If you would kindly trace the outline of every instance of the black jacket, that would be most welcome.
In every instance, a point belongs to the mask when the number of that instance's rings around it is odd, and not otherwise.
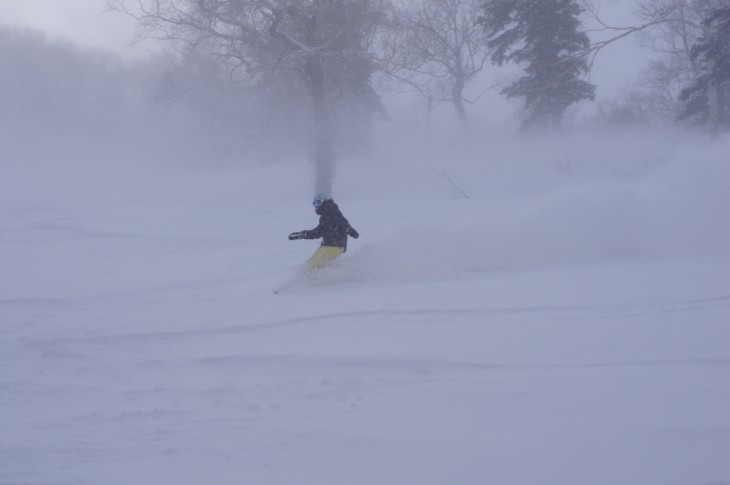
[[[332,246],[339,247],[346,251],[347,247],[347,235],[356,239],[359,237],[358,232],[351,226],[340,210],[336,203],[329,198],[314,210],[320,215],[319,224],[316,228],[299,232],[300,237],[304,239],[314,239],[323,238],[321,246]]]

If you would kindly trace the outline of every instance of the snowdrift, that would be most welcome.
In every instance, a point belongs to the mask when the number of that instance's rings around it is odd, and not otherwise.
[[[318,243],[286,240],[287,233],[317,224],[310,203],[309,166],[303,161],[225,170],[153,170],[137,160],[118,174],[84,170],[61,158],[43,162],[58,167],[51,181],[43,167],[18,167],[21,177],[5,177],[0,222],[0,401],[4,415],[0,435],[0,483],[191,485],[201,484],[436,485],[446,484],[685,485],[730,484],[730,403],[728,342],[730,293],[726,143],[709,147],[685,139],[681,147],[619,139],[584,141],[564,138],[500,144],[485,158],[458,153],[394,160],[387,155],[340,166],[335,197],[361,236],[335,266],[292,290],[275,295],[271,290],[294,275]],[[458,200],[443,171],[471,197]]]
[[[676,257],[720,253],[730,248],[730,220],[725,213],[730,204],[730,191],[726,188],[730,175],[730,164],[725,159],[730,147],[727,142],[707,147],[685,147],[646,171],[634,159],[634,174],[628,169],[631,163],[625,160],[610,167],[614,174],[606,177],[606,167],[612,161],[593,153],[595,166],[583,165],[582,178],[552,176],[557,183],[543,193],[505,200],[492,197],[456,200],[419,200],[424,210],[416,217],[405,217],[384,230],[378,228],[379,222],[390,214],[413,210],[413,203],[396,199],[371,211],[359,211],[353,221],[367,219],[368,226],[378,233],[363,242],[352,242],[353,250],[319,280],[336,282],[451,275],[464,273],[578,265],[634,256],[655,257]],[[456,164],[462,179],[473,181],[484,174],[472,173]],[[516,184],[515,193],[524,188]]]

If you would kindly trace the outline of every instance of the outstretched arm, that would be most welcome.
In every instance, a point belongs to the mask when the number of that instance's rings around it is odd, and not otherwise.
[[[317,227],[311,230],[305,230],[298,232],[291,233],[289,236],[289,240],[306,239],[317,239],[322,237],[322,228],[320,224]]]
[[[346,233],[351,237],[355,239],[359,238],[359,234],[352,226],[348,226]]]

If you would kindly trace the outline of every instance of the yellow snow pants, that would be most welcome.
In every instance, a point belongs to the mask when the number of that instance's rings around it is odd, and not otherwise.
[[[328,265],[336,258],[345,252],[342,248],[333,246],[321,246],[310,258],[307,262],[306,267],[306,272],[311,273]]]

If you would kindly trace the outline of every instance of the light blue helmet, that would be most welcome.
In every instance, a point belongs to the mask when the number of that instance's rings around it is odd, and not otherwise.
[[[312,202],[312,204],[315,208],[320,206],[324,201],[328,199],[328,198],[324,192],[319,192],[314,198]]]

